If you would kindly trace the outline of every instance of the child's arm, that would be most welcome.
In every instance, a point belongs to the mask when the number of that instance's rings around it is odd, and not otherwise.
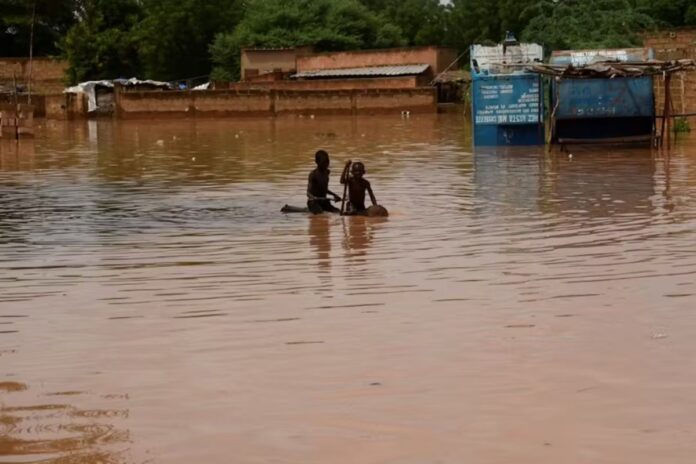
[[[372,204],[376,206],[377,205],[377,201],[375,196],[372,190],[371,185],[368,181],[367,183],[367,187],[366,187],[370,197]]]
[[[349,172],[352,161],[348,160],[346,163],[340,178],[340,183],[345,185],[348,181],[349,177]]]
[[[339,202],[337,201],[341,201],[341,197],[335,193],[330,190],[327,190],[327,193],[333,196],[334,201]]]

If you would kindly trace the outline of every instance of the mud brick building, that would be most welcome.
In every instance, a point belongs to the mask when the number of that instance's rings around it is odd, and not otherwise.
[[[65,86],[65,75],[68,65],[66,61],[57,59],[47,58],[34,58],[30,67],[29,58],[0,58],[0,86],[10,88],[16,83],[27,89],[31,72],[31,89],[33,94],[42,95],[53,94],[62,92]]]
[[[645,35],[644,45],[653,49],[655,54],[655,58],[659,60],[696,59],[696,29],[682,29],[684,30],[667,31]],[[673,111],[679,114],[685,114],[696,113],[696,71],[675,73],[671,81],[671,88]],[[655,77],[655,95],[658,113],[662,111],[664,99],[664,82],[662,77]]]

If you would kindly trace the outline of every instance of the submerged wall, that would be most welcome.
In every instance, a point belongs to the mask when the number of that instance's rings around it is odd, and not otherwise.
[[[390,89],[412,89],[417,87],[422,83],[417,76],[405,76],[401,77],[377,78],[339,79],[311,80],[290,80],[268,81],[240,82],[215,82],[215,90],[228,89],[241,91],[259,89],[272,90],[320,90],[324,91],[333,90]]]
[[[172,117],[259,116],[271,116],[287,114],[366,114],[408,111],[413,112],[437,112],[437,97],[435,88],[412,88],[404,89],[319,90],[264,90],[260,89],[239,91],[235,90],[180,91],[164,92],[128,92],[118,93],[116,100],[116,116],[121,118]]]

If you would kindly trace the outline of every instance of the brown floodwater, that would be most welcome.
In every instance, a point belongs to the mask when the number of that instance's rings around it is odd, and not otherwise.
[[[682,139],[670,153],[638,148],[571,148],[571,154],[530,149],[472,152],[468,120],[453,114],[435,116],[203,121],[39,122],[34,141],[0,143],[0,463],[388,463],[392,464],[693,463],[696,451],[696,137]],[[332,187],[339,193],[338,174],[345,159],[363,160],[378,199],[391,212],[389,219],[279,214],[284,203],[303,205],[307,174],[319,147],[333,155]]]

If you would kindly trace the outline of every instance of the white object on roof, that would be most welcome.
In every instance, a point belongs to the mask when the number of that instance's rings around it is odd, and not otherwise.
[[[291,76],[293,78],[322,78],[345,77],[376,77],[395,76],[418,75],[424,73],[428,68],[429,64],[417,64],[415,65],[385,66],[362,67],[354,68],[333,69],[313,70],[299,72]]]
[[[511,65],[530,64],[534,62],[541,62],[543,59],[543,46],[533,43],[521,43],[516,45],[507,45],[499,44],[494,46],[474,45],[471,46],[471,59],[476,61],[479,69],[494,72],[500,72],[507,65]]]
[[[192,90],[207,90],[209,89],[211,84],[210,82],[207,82],[194,87],[193,86]]]
[[[87,95],[88,99],[88,112],[92,112],[98,109],[96,98],[96,87],[100,87],[113,88],[115,83],[125,86],[148,85],[161,88],[171,89],[172,85],[166,82],[150,80],[142,80],[135,78],[128,79],[121,79],[107,80],[89,81],[83,82],[71,87],[65,88],[64,93],[74,94],[83,93]]]
[[[113,88],[113,81],[103,80],[101,81],[87,81],[65,89],[64,93],[76,94],[83,93],[87,95],[88,101],[88,112],[92,112],[97,109],[96,94],[95,90],[97,86],[101,86],[109,88]]]

